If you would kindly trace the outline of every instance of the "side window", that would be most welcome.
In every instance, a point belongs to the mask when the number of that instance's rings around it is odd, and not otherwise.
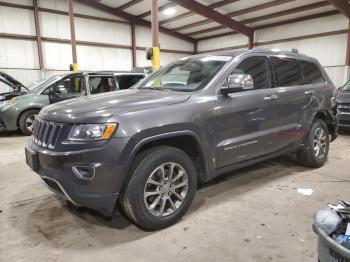
[[[67,99],[72,98],[79,97],[84,89],[84,79],[82,76],[78,75],[74,75],[65,78],[61,80],[53,87],[55,96],[56,96],[63,99]]]
[[[258,56],[256,57],[251,57],[247,58],[241,62],[231,74],[246,74],[250,75],[253,79],[254,87],[254,89],[260,89],[269,88],[270,86],[270,80],[268,67],[267,58],[263,56]]]
[[[303,83],[302,74],[301,69],[297,60],[288,58],[271,57],[271,59],[275,74],[276,86],[279,87],[284,87],[302,85]]]
[[[121,75],[116,78],[118,78],[119,88],[121,90],[130,88],[132,86],[138,82],[143,78],[143,75]]]
[[[114,91],[116,90],[116,84],[115,80],[113,76],[90,76],[89,79],[89,83],[90,93],[93,94],[104,93]]]
[[[319,69],[314,63],[305,61],[300,61],[302,67],[304,78],[304,84],[310,84],[325,83],[326,81],[326,80]]]

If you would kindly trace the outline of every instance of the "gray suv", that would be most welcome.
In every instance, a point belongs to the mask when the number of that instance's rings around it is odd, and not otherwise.
[[[300,164],[314,168],[322,166],[326,161],[329,149],[329,142],[337,137],[337,121],[332,112],[332,99],[335,87],[318,62],[314,59],[297,53],[255,49],[256,50],[234,52],[230,51],[192,56],[173,63],[144,79],[131,89],[115,93],[84,97],[48,106],[41,111],[35,125],[33,135],[25,151],[27,164],[37,173],[50,190],[78,206],[84,206],[98,211],[106,216],[111,216],[119,203],[125,214],[136,224],[145,230],[155,230],[169,226],[179,220],[187,211],[194,197],[197,185],[208,181],[224,173],[287,153],[295,153]]]

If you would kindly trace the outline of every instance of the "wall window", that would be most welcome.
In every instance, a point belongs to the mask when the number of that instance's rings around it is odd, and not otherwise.
[[[232,73],[233,74],[246,74],[250,75],[253,79],[254,85],[254,89],[258,89],[269,88],[270,86],[270,80],[268,67],[267,58],[262,56],[258,56],[256,57],[250,57],[242,61]]]
[[[304,78],[304,84],[314,84],[327,82],[326,81],[324,77],[319,69],[314,63],[305,61],[300,61],[302,67]]]
[[[279,87],[297,86],[303,84],[302,72],[298,62],[296,59],[273,57],[271,59],[275,74],[276,86]]]

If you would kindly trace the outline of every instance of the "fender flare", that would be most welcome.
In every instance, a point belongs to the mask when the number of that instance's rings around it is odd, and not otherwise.
[[[128,154],[126,163],[123,172],[122,171],[123,176],[121,185],[117,185],[117,192],[121,191],[124,186],[127,179],[131,176],[130,172],[133,164],[136,158],[136,156],[140,149],[145,145],[149,143],[164,139],[169,138],[180,136],[190,136],[195,139],[197,144],[200,156],[202,159],[204,164],[203,168],[204,170],[203,174],[198,173],[199,181],[206,181],[209,173],[209,169],[207,163],[201,143],[200,136],[193,131],[189,130],[183,130],[179,131],[175,131],[159,134],[153,135],[142,139],[136,142],[136,145],[132,147],[131,153],[123,152],[122,155]]]

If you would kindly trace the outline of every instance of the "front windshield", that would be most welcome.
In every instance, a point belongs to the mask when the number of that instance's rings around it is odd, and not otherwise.
[[[162,70],[144,81],[137,87],[140,89],[171,90],[176,91],[191,92],[199,90],[203,88],[216,74],[232,57],[230,56],[207,56],[209,57],[183,59]]]
[[[350,81],[349,81],[342,87],[342,91],[346,92],[350,92]]]
[[[27,85],[27,87],[31,92],[35,92],[40,89],[44,86],[46,86],[50,85],[56,81],[62,78],[62,76],[55,76],[53,77],[52,77],[36,81],[33,82]]]

